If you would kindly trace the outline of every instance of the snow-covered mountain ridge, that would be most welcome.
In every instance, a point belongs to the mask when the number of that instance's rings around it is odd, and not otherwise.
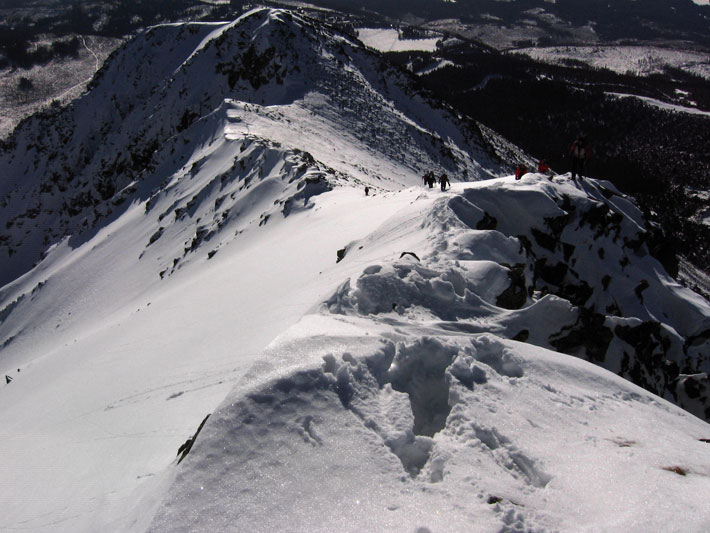
[[[498,136],[430,105],[403,76],[345,37],[285,11],[257,10],[230,24],[155,27],[116,54],[86,96],[58,116],[28,120],[2,155],[4,242],[0,312],[0,371],[14,380],[0,389],[0,491],[5,524],[31,530],[382,530],[485,531],[597,529],[642,530],[660,524],[701,532],[707,523],[708,424],[666,401],[670,399],[703,418],[708,414],[709,304],[674,281],[653,256],[652,232],[633,202],[607,183],[529,174],[516,183],[496,154],[521,152]],[[429,169],[449,173],[455,183],[450,193],[421,187],[420,174]],[[176,466],[175,452],[211,412],[189,455]],[[635,380],[660,398],[612,374]]]
[[[569,352],[629,377],[643,376],[644,385],[698,408],[688,377],[671,378],[667,367],[691,361],[707,372],[709,305],[671,280],[647,252],[639,210],[606,183],[590,181],[580,185],[531,174],[516,183],[512,177],[456,186],[452,195],[426,190],[369,235],[348,245],[340,267],[361,272],[343,283],[325,302],[274,341],[208,421],[183,467],[172,474],[174,480],[149,530],[154,531],[242,530],[269,531],[553,531],[577,529],[640,531],[661,526],[699,532],[707,525],[707,450],[701,436],[708,426],[608,372],[553,351]],[[702,333],[683,343],[687,329]],[[614,306],[614,316],[594,310]],[[654,321],[655,316],[671,317],[668,324]]]
[[[349,171],[354,162],[340,162],[328,144],[310,142],[334,135],[353,136],[361,147],[357,162],[375,178],[397,184],[415,184],[422,164],[469,179],[488,176],[502,167],[474,123],[465,124],[443,110],[436,111],[412,89],[410,81],[355,42],[287,12],[256,10],[229,24],[188,24],[153,27],[113,56],[92,84],[92,90],[62,113],[26,121],[12,136],[0,159],[4,178],[0,186],[3,232],[0,236],[1,253],[10,255],[0,283],[6,283],[23,273],[37,261],[43,249],[69,235],[104,224],[126,202],[149,197],[186,164],[193,154],[216,141],[230,123],[238,122],[237,135],[261,134],[252,124],[261,109],[276,123],[266,133],[272,133],[288,122],[304,123],[302,114],[323,119],[330,131],[304,131],[298,140],[292,136],[287,148],[302,149],[336,170],[345,163]],[[365,164],[365,158],[388,163]],[[312,129],[319,122],[308,120]]]
[[[561,186],[532,175],[511,187],[503,185],[471,186],[428,221],[438,230],[437,247],[449,261],[458,261],[464,273],[455,270],[441,275],[441,285],[429,280],[432,273],[406,274],[395,269],[370,286],[365,275],[351,296],[345,296],[346,307],[367,314],[390,311],[388,301],[404,293],[404,300],[430,309],[438,319],[456,321],[457,327],[468,318],[482,319],[485,326],[469,325],[462,327],[466,332],[493,331],[507,337],[585,358],[691,410],[702,418],[710,419],[706,384],[699,404],[693,391],[697,386],[688,375],[701,374],[703,384],[710,369],[710,325],[707,302],[670,278],[649,251],[650,228],[634,204],[607,183],[585,182],[578,189],[565,184]],[[465,272],[469,261],[484,261],[487,276],[477,273],[473,277]],[[441,297],[429,284],[445,286],[447,281],[454,291],[435,304]],[[450,230],[451,226],[477,230],[464,236]],[[493,327],[492,316],[499,316],[502,322]],[[480,294],[484,286],[487,297]]]

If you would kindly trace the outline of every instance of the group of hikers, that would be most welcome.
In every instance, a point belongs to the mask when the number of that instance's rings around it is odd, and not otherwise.
[[[567,152],[571,162],[570,167],[572,180],[576,180],[577,177],[582,178],[582,173],[585,169],[587,163],[591,157],[591,149],[584,136],[579,136],[574,141]],[[442,191],[448,190],[451,186],[447,173],[443,173],[437,178],[434,172],[430,170],[423,175],[423,182],[425,187],[434,188],[436,183],[438,182]],[[547,176],[551,182],[555,174],[551,169],[548,159],[541,159],[538,163],[537,172]],[[515,170],[515,180],[519,180],[526,174],[530,172],[524,163],[520,163]],[[365,194],[369,196],[369,187],[365,187]]]
[[[428,171],[423,175],[423,179],[424,185],[433,188],[438,180],[441,190],[444,191],[450,188],[450,182],[446,173],[442,173],[437,180],[435,175],[432,171]]]
[[[579,136],[573,142],[568,152],[571,162],[570,166],[572,180],[576,180],[577,177],[581,178],[587,163],[591,157],[591,149],[584,136]],[[423,176],[423,183],[430,188],[434,188],[436,183],[439,182],[442,192],[450,188],[450,182],[447,174],[443,173],[437,178],[433,171],[427,171]],[[548,159],[541,159],[538,163],[537,172],[547,176],[550,181],[552,181],[554,174],[550,167]],[[526,174],[530,172],[525,164],[519,163],[515,171],[515,180],[519,180]]]
[[[581,178],[587,163],[591,157],[591,149],[584,136],[579,136],[573,142],[568,152],[568,155],[571,161],[571,179],[575,181],[577,177]],[[541,159],[538,164],[537,172],[541,174],[547,175],[551,181],[554,175],[551,170],[547,159]],[[524,175],[530,172],[525,164],[521,163],[516,167],[515,174],[515,179],[518,180]]]

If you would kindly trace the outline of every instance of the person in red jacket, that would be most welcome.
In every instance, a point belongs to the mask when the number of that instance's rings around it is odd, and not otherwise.
[[[584,137],[578,137],[573,143],[570,148],[569,153],[571,160],[571,167],[572,179],[575,180],[577,176],[582,177],[582,173],[587,162],[591,156],[591,150]]]
[[[521,163],[517,167],[515,171],[515,180],[520,180],[524,174],[525,175],[528,171],[526,165],[525,165]]]
[[[547,176],[551,182],[553,178],[553,174],[549,165],[547,159],[542,159],[539,161],[538,168],[538,173],[542,174]]]

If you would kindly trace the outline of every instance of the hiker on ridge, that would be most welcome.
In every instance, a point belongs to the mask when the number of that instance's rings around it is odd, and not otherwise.
[[[591,157],[591,150],[584,137],[580,135],[573,143],[570,148],[569,153],[571,160],[571,170],[572,178],[574,181],[578,175],[582,179],[582,173],[587,162]]]
[[[441,186],[441,191],[445,191],[447,187],[447,184],[450,189],[450,182],[448,177],[447,174],[443,173],[439,178],[439,182]]]
[[[433,172],[431,171],[427,171],[423,176],[423,180],[425,187],[427,184],[429,188],[433,188],[436,181],[436,179]]]
[[[549,165],[547,159],[542,159],[539,161],[538,168],[538,173],[542,174],[547,176],[551,182],[553,178],[553,174]]]
[[[515,174],[515,180],[520,180],[524,174],[528,173],[528,171],[527,166],[521,163],[516,167]]]

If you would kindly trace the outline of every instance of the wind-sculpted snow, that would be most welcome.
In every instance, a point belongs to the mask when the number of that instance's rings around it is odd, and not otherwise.
[[[378,531],[476,531],[561,530],[592,524],[601,529],[651,526],[672,516],[690,530],[699,532],[702,520],[692,512],[675,517],[675,505],[684,505],[703,516],[703,499],[662,468],[679,461],[697,476],[706,476],[701,443],[691,439],[701,425],[639,389],[585,363],[487,335],[435,337],[402,334],[354,320],[359,335],[329,337],[326,333],[343,327],[336,322],[318,321],[314,326],[307,317],[299,327],[321,330],[316,341],[284,340],[270,348],[269,357],[281,357],[283,351],[307,368],[234,393],[210,420],[151,527],[153,531],[193,531],[201,529],[271,531]],[[603,494],[618,483],[627,488],[609,500]],[[670,439],[662,428],[669,423],[684,427]],[[636,423],[631,427],[621,422],[633,413]],[[385,337],[369,339],[375,331]]]
[[[370,232],[411,193],[424,171],[446,172],[456,181],[492,176],[506,167],[496,152],[511,145],[419,93],[411,75],[387,65],[379,55],[329,27],[288,11],[256,9],[229,23],[160,25],[139,34],[111,57],[84,95],[65,109],[55,108],[22,123],[0,150],[0,360],[5,379],[0,410],[4,441],[0,462],[0,508],[6,528],[85,531],[141,529],[150,519],[150,511],[137,504],[156,488],[176,449],[195,434],[192,418],[203,420],[273,337],[291,325],[343,279],[332,274],[337,250]]]
[[[257,136],[282,144],[284,149],[306,151],[323,164],[354,179],[372,181],[387,189],[416,184],[424,168],[454,174],[465,180],[488,177],[504,168],[493,147],[475,123],[465,123],[446,110],[436,108],[415,90],[412,80],[356,41],[288,11],[257,9],[230,23],[168,25],[151,28],[118,50],[92,83],[89,91],[68,108],[26,120],[13,134],[0,154],[0,225],[0,253],[8,262],[0,276],[3,286],[29,270],[53,243],[101,228],[122,214],[133,201],[143,201],[160,190],[165,181],[208,144]],[[344,144],[352,145],[348,150],[337,149]]]
[[[229,242],[254,223],[265,225],[274,214],[286,217],[297,210],[312,207],[311,198],[332,189],[337,177],[333,171],[317,164],[309,154],[294,150],[285,151],[270,143],[257,138],[244,138],[229,167],[231,151],[226,156],[218,151],[205,150],[200,158],[181,168],[167,184],[148,199],[145,209],[147,217],[157,215],[158,228],[146,245],[145,254],[153,255],[148,248],[164,236],[174,246],[186,232],[192,233],[191,238],[183,242],[181,247],[168,252],[173,255],[172,262],[159,272],[161,278],[183,265],[189,254],[198,250],[203,244],[210,247],[209,258],[215,255],[223,244]],[[166,247],[161,247],[160,254],[166,254]],[[161,211],[155,214],[159,204]]]
[[[314,160],[311,155],[296,149],[286,150],[276,144],[258,137],[244,137],[237,141],[208,143],[195,153],[183,166],[174,169],[172,162],[157,169],[168,176],[163,183],[137,206],[131,206],[131,212],[140,213],[138,227],[129,238],[138,241],[139,251],[129,260],[130,268],[147,269],[154,280],[164,279],[185,266],[211,259],[225,246],[237,240],[243,233],[314,206],[312,198],[331,190],[343,177]],[[63,247],[80,248],[99,234],[99,228],[73,236],[62,246],[55,246],[46,264],[41,266],[37,275],[41,280],[35,287],[29,282],[10,284],[0,290],[0,346],[5,346],[16,340],[20,334],[39,330],[47,325],[36,320],[34,296],[51,275],[40,273],[45,269],[59,276],[71,275],[71,269],[62,264]],[[150,287],[150,278],[144,278],[136,287]],[[128,292],[114,303],[133,298]]]
[[[702,418],[710,419],[710,402],[706,386],[694,382],[710,372],[710,308],[704,300],[671,279],[649,250],[653,228],[645,224],[639,210],[609,184],[589,181],[580,189],[564,184],[553,184],[533,174],[513,186],[506,182],[472,187],[438,204],[422,225],[431,231],[433,251],[421,264],[408,258],[392,265],[374,265],[366,269],[351,289],[349,281],[326,303],[331,312],[364,315],[394,313],[401,316],[446,321],[439,326],[448,330],[469,332],[494,331],[509,338],[525,341],[590,360],[692,411]]]
[[[710,331],[708,303],[676,283],[654,257],[658,237],[631,200],[603,182],[529,175],[517,183],[512,176],[463,184],[501,170],[496,153],[520,153],[489,130],[455,118],[413,90],[406,75],[388,67],[358,43],[294,13],[258,9],[229,24],[160,26],[143,33],[114,56],[86,95],[69,109],[26,121],[0,155],[0,254],[8,253],[0,273],[0,360],[2,366],[0,508],[6,528],[65,531],[446,531],[707,529],[708,353]],[[420,188],[424,170],[450,173],[452,191]]]
[[[704,417],[709,404],[702,391],[689,402],[681,392],[688,378],[678,372],[682,364],[695,370],[697,379],[708,364],[708,338],[694,336],[708,327],[710,307],[691,292],[671,282],[648,248],[650,230],[632,202],[605,183],[589,180],[581,185],[531,174],[520,182],[506,179],[474,184],[435,199],[425,192],[419,198],[431,207],[422,212],[415,202],[369,236],[349,244],[340,268],[361,265],[360,274],[342,283],[313,313],[279,337],[210,419],[150,527],[155,531],[233,530],[274,531],[536,531],[580,529],[643,530],[667,523],[688,531],[701,531],[707,520],[706,449],[701,438],[708,424],[614,374],[618,373]],[[367,263],[366,257],[385,246],[393,247],[388,260]],[[644,291],[635,290],[646,279]]]

